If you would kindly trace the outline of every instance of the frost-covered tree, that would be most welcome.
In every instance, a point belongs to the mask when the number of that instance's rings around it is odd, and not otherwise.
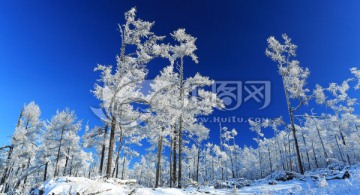
[[[107,66],[99,65],[95,70],[101,71],[101,79],[99,79],[99,84],[96,84],[93,92],[98,99],[102,102],[101,105],[105,110],[106,114],[106,121],[110,128],[110,133],[107,168],[106,173],[109,178],[111,176],[113,159],[113,153],[115,146],[115,134],[117,129],[122,131],[122,125],[128,125],[140,118],[141,114],[134,109],[132,103],[142,101],[142,95],[139,90],[140,90],[142,82],[147,74],[146,65],[156,56],[161,55],[161,50],[157,42],[163,39],[164,37],[155,36],[151,29],[154,23],[136,19],[136,9],[132,8],[131,10],[125,13],[125,24],[121,26],[119,25],[122,40],[120,53],[117,57],[117,65],[114,72],[112,66]],[[130,47],[135,49],[135,53],[128,53],[124,51]],[[121,131],[120,134],[119,142],[122,142]]]
[[[307,94],[310,91],[305,87],[306,83],[306,80],[309,74],[309,71],[306,67],[305,69],[300,66],[300,62],[291,58],[296,56],[296,50],[297,46],[292,43],[290,38],[285,34],[281,35],[284,40],[284,44],[281,43],[273,37],[269,37],[267,40],[268,44],[268,48],[266,50],[266,55],[270,57],[273,61],[277,62],[278,71],[282,78],[285,93],[285,97],[288,109],[291,127],[291,130],[293,134],[297,157],[298,164],[300,173],[304,175],[304,170],[302,162],[296,130],[294,118],[294,112],[299,109],[303,105],[308,103],[309,97]],[[292,105],[295,103],[295,106]]]
[[[46,144],[47,148],[51,150],[49,152],[53,160],[54,158],[54,171],[53,176],[56,177],[63,173],[61,169],[66,170],[69,158],[69,157],[74,150],[78,149],[79,145],[79,139],[78,132],[81,127],[81,121],[78,121],[74,111],[70,111],[67,107],[64,111],[57,111],[56,113],[48,123],[46,126],[46,130],[44,133],[44,139],[43,144]]]
[[[9,148],[6,165],[4,171],[3,171],[0,185],[3,184],[5,193],[9,190],[14,190],[19,188],[21,183],[24,189],[28,189],[30,186],[27,178],[31,175],[32,171],[31,166],[32,168],[35,158],[35,154],[38,148],[39,142],[39,137],[43,123],[40,119],[41,112],[39,106],[32,102],[28,103],[30,104],[25,105],[21,111],[15,131],[13,135],[11,144]]]

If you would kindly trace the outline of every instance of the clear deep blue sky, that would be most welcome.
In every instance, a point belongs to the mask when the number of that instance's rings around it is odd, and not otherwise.
[[[282,33],[287,33],[299,47],[298,58],[303,66],[309,67],[311,74],[307,84],[311,88],[317,83],[324,85],[330,82],[339,82],[349,77],[349,68],[360,64],[360,3],[356,1],[276,1],[199,0],[195,1],[187,0],[151,0],[147,1],[133,0],[103,1],[22,1],[0,1],[0,80],[1,84],[0,105],[0,146],[10,140],[9,135],[13,132],[20,110],[24,103],[34,101],[40,106],[42,113],[41,118],[49,120],[56,110],[68,107],[74,110],[85,125],[88,121],[90,127],[100,122],[90,111],[90,106],[96,107],[100,103],[90,92],[99,74],[92,71],[97,64],[115,64],[115,56],[120,50],[120,37],[116,24],[124,22],[123,13],[135,5],[138,10],[138,16],[144,20],[155,21],[154,32],[160,35],[167,35],[178,28],[186,28],[187,32],[198,38],[197,43],[200,63],[196,65],[191,63],[185,65],[186,76],[190,76],[198,72],[216,80],[235,80],[239,81],[256,80],[269,80],[272,84],[272,102],[266,109],[258,110],[258,105],[254,102],[243,104],[239,109],[229,112],[216,111],[212,116],[219,117],[275,117],[281,115],[286,116],[287,112],[281,82],[274,63],[264,55],[267,37],[273,35],[279,38]],[[239,145],[255,145],[251,138],[255,135],[249,131],[246,124],[226,123],[222,125],[239,130],[237,141]],[[218,124],[208,123],[207,126],[211,128],[210,141],[217,142]],[[152,64],[148,67],[151,71],[149,77],[154,77],[164,65]]]

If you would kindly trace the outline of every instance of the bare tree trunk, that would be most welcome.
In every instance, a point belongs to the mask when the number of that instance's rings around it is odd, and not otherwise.
[[[70,177],[72,176],[73,166],[73,162],[74,156],[73,154],[71,160],[70,165],[70,169],[69,173]]]
[[[314,148],[314,144],[312,141],[312,148],[314,155],[316,167],[319,168],[318,159],[317,161],[316,153]]]
[[[102,175],[103,166],[104,166],[105,153],[106,145],[105,147],[106,141],[106,137],[108,129],[108,125],[106,124],[104,131],[104,136],[102,146],[101,156],[100,165],[99,174]]]
[[[340,134],[343,144],[347,150],[347,146],[346,143],[345,138],[341,130],[340,130]],[[346,153],[349,165],[351,165],[350,157],[349,156],[348,151],[346,151]],[[340,129],[340,127],[338,128]]]
[[[114,177],[118,178],[119,167],[119,163],[120,155],[123,143],[124,136],[123,131],[121,125],[119,125],[120,129],[119,147],[118,148],[116,160],[115,163],[116,161],[116,176]]]
[[[182,182],[181,178],[182,174],[182,116],[180,119],[179,127],[180,125],[179,132],[179,156],[178,161],[179,159],[178,177],[178,188],[181,188],[182,186]]]
[[[274,171],[273,170],[272,167],[272,162],[271,155],[269,147],[267,147],[268,151],[269,161],[270,165],[269,163],[270,167],[270,172]]]
[[[319,137],[322,147],[325,159],[327,165],[329,165],[327,152],[326,151],[323,140],[321,136],[320,131],[316,123],[316,127],[317,133]]]
[[[9,165],[11,158],[13,150],[13,146],[10,146],[9,149],[8,153],[7,162],[1,178],[0,185],[3,185],[5,183],[7,175],[8,175],[9,169]]]
[[[290,114],[292,130],[294,138],[295,146],[297,157],[298,164],[300,173],[303,175],[304,174],[304,170],[303,165],[301,159],[299,147],[298,141],[297,139],[295,126],[294,121],[294,117],[292,112],[289,112],[292,114]]]
[[[308,169],[311,170],[311,165],[310,161],[309,154],[307,146],[306,141],[304,134],[302,134],[302,136],[305,148],[306,148],[306,153],[308,164]]]
[[[177,133],[175,129],[173,130],[176,132],[174,132],[173,149],[173,170],[172,168],[173,174],[173,182],[174,186],[176,186],[177,178],[177,156],[176,158],[177,152]]]
[[[200,160],[201,148],[201,144],[199,144],[198,149],[197,160],[196,175],[196,182],[200,181],[199,180],[199,170]]]
[[[66,171],[68,163],[70,151],[70,148],[68,148],[67,153],[65,164],[64,171],[63,172],[63,176],[67,175],[66,174]]]
[[[289,148],[288,146],[289,151],[289,155],[290,167],[290,171],[293,171],[292,162],[292,158],[291,149],[291,145],[289,141]]]
[[[214,166],[214,158],[212,158],[212,179],[214,179],[214,171],[215,173]]]
[[[344,162],[345,162],[343,155],[341,151],[341,149],[338,142],[337,136],[335,134],[335,138],[338,149],[343,163]]]
[[[111,174],[112,163],[112,159],[114,147],[115,137],[116,120],[115,116],[112,116],[111,128],[110,133],[109,147],[108,158],[106,174],[107,179],[108,178],[110,178]]]
[[[160,137],[159,138],[158,143],[157,160],[156,175],[155,188],[158,188],[159,186],[159,181],[161,165],[161,160],[162,148],[163,136],[162,134],[164,130],[164,128],[162,128]]]
[[[122,170],[122,174],[121,179],[123,180],[124,179],[125,169],[126,155],[124,155],[123,163]]]
[[[275,135],[275,139],[276,145],[278,148],[281,162],[283,170],[285,170],[284,158],[282,152],[279,142],[277,138],[277,135]]]
[[[260,147],[259,145],[258,150],[259,162],[260,176],[260,177],[264,176],[261,174],[263,173],[262,168],[262,157],[260,151]]]
[[[45,164],[44,174],[43,181],[45,182],[47,179],[48,163],[47,161]]]
[[[59,143],[60,141],[57,154],[55,168],[54,177],[58,176],[59,169],[58,166],[60,155],[61,148],[63,139],[64,130],[64,126],[63,125],[60,138]]]
[[[170,185],[170,188],[174,187],[173,186],[173,180],[172,165],[172,159],[173,151],[172,153],[173,149],[173,139],[171,135],[170,137],[170,155],[169,162],[170,160],[169,167],[170,170],[169,171],[170,183],[169,181]]]

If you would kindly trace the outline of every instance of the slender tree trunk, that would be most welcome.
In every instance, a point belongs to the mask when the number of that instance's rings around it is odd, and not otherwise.
[[[177,151],[177,133],[175,130],[173,144],[174,145],[173,150],[173,170],[172,168],[173,174],[173,182],[174,186],[176,186],[177,178]]]
[[[58,175],[58,168],[59,170],[58,165],[60,157],[60,153],[63,139],[64,130],[64,126],[63,125],[60,138],[59,143],[60,141],[57,154],[55,168],[54,177],[57,177]]]
[[[285,170],[284,158],[282,152],[282,150],[280,146],[279,142],[277,138],[277,136],[275,136],[276,145],[277,145],[279,151],[280,159],[282,166],[283,170]]]
[[[342,162],[346,162],[344,159],[343,155],[341,151],[341,149],[338,142],[337,136],[335,134],[335,138],[338,149],[342,160]]]
[[[304,174],[304,171],[301,159],[300,153],[299,146],[297,138],[295,125],[293,111],[289,97],[289,95],[287,89],[285,88],[285,84],[284,75],[282,75],[282,79],[284,88],[287,105],[290,119],[291,123],[291,130],[293,134],[295,145],[296,152],[299,169],[301,174]]]
[[[259,163],[260,175],[261,179],[263,175],[261,174],[263,173],[262,166],[262,157],[260,151],[260,147],[259,145],[258,149]]]
[[[71,159],[70,166],[70,172],[69,170],[70,178],[72,176],[73,166],[73,162],[74,156],[73,154]]]
[[[111,174],[112,163],[112,159],[114,147],[115,137],[116,120],[116,117],[114,116],[112,116],[111,128],[110,133],[109,147],[108,158],[106,174],[107,179],[108,178],[110,178]]]
[[[208,167],[207,163],[207,160],[206,155],[207,157],[206,153],[206,149],[205,151],[204,158],[204,162],[205,176],[205,181],[209,180],[208,179],[208,172],[207,165]]]
[[[308,169],[311,170],[311,166],[309,154],[306,142],[305,136],[302,134],[302,136],[305,148],[306,148],[306,153],[308,164]]]
[[[100,165],[99,174],[102,175],[103,166],[104,166],[105,153],[106,145],[105,147],[106,141],[106,137],[108,129],[108,125],[105,125],[104,134],[104,136],[102,146],[101,156]]]
[[[116,164],[116,176],[114,177],[118,178],[119,167],[119,163],[120,155],[123,143],[124,136],[123,131],[121,125],[120,126],[120,132],[119,145],[117,153],[116,162],[115,160]]]
[[[182,186],[182,148],[182,134],[183,122],[182,113],[181,113],[179,121],[179,138],[178,136],[179,142],[179,160],[178,179],[178,188],[181,188]],[[183,84],[184,76],[184,67],[183,56],[181,56],[180,60],[180,101],[182,102],[182,106],[185,106],[184,105],[184,88]],[[183,111],[183,107],[181,108]]]
[[[272,162],[271,155],[269,147],[267,147],[268,151],[269,161],[270,165],[269,163],[270,167],[270,172],[274,171],[273,170],[272,167]]]
[[[340,130],[340,134],[343,144],[347,150],[347,146],[346,143],[345,138],[341,130]],[[350,157],[349,156],[348,151],[346,151],[346,153],[349,165],[351,165]],[[340,129],[340,127],[338,128]]]
[[[45,182],[47,179],[48,163],[47,161],[45,164],[44,174],[43,181]]]
[[[196,174],[196,182],[200,181],[199,180],[199,172],[200,160],[201,148],[201,144],[199,144],[198,149],[197,159]]]
[[[173,149],[173,139],[171,135],[170,137],[170,155],[169,162],[170,160],[169,167],[169,171],[170,183],[169,181],[170,185],[170,188],[174,187],[173,186],[173,180],[172,165],[172,159],[173,151],[172,153]]]
[[[212,179],[214,179],[215,172],[214,167],[214,158],[212,158]]]
[[[64,171],[63,172],[63,176],[67,175],[66,174],[66,171],[69,159],[70,152],[70,148],[68,148],[67,153],[65,164]]]
[[[159,136],[158,143],[157,160],[156,175],[155,188],[158,188],[159,186],[160,171],[161,167],[161,160],[162,148],[163,136],[162,134],[164,130],[164,128],[162,128],[160,138]]]
[[[312,148],[314,155],[316,167],[319,168],[318,159],[317,161],[316,153],[314,148],[314,144],[312,141]]]
[[[124,175],[125,177],[124,173],[125,175],[125,165],[126,159],[126,155],[124,155],[123,164],[122,168],[122,172],[121,179],[124,180]]]
[[[323,140],[321,136],[320,131],[316,123],[316,128],[318,136],[319,136],[320,142],[322,146],[323,151],[325,159],[326,165],[329,165],[328,159],[328,155],[325,148]]]
[[[178,161],[179,159],[178,177],[178,188],[181,188],[182,186],[182,182],[181,178],[182,174],[182,116],[180,119],[179,127],[180,125],[179,132],[179,138],[178,136],[179,142],[179,156]]]
[[[7,162],[1,178],[0,185],[3,185],[5,183],[7,175],[8,175],[9,167],[9,165],[11,158],[13,150],[13,146],[10,146],[9,149],[8,153]]]
[[[294,138],[295,147],[296,151],[298,164],[300,173],[303,175],[304,174],[304,170],[303,165],[301,159],[299,147],[298,141],[297,139],[295,126],[294,121],[294,117],[292,112],[291,111],[290,118],[291,116],[292,130]]]
[[[291,149],[291,145],[289,141],[289,148],[288,146],[289,152],[289,157],[290,167],[290,171],[293,171],[292,162],[292,158]]]

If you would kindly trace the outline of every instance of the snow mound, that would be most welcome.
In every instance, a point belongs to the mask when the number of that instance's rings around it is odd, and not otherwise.
[[[53,195],[71,194],[78,195],[76,194],[83,195],[81,194],[93,195],[97,194],[102,195],[118,194],[119,195],[125,194],[127,195],[135,188],[136,184],[136,180],[127,180],[111,179],[107,180],[103,179],[92,180],[87,178],[77,177],[62,177],[53,179],[46,182],[36,190],[31,193],[36,195],[47,194]]]

